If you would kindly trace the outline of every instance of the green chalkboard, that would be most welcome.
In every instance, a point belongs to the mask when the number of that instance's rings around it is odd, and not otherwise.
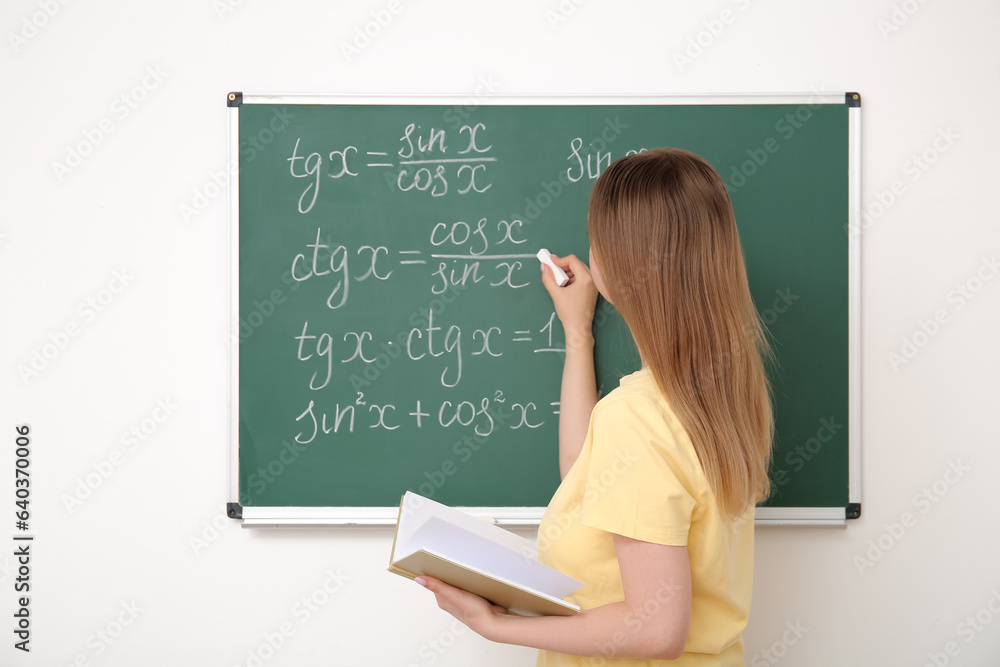
[[[661,101],[493,101],[472,105],[460,101],[237,98],[230,103],[233,160],[238,155],[238,177],[232,183],[234,378],[231,394],[238,463],[238,503],[243,507],[394,507],[407,489],[447,504],[476,507],[544,507],[558,485],[557,436],[563,333],[540,279],[537,249],[587,257],[586,209],[593,180],[612,161],[634,151],[662,146],[684,147],[708,159],[727,182],[741,236],[754,300],[773,336],[779,364],[773,374],[777,431],[771,507],[844,508],[849,504],[849,110],[856,105],[842,96],[777,102]],[[603,395],[639,365],[627,330],[611,306],[601,300],[595,325],[598,380]]]

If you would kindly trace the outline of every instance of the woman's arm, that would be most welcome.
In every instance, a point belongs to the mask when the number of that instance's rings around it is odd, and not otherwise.
[[[586,438],[591,413],[598,400],[593,356],[594,348],[592,324],[597,297],[597,291],[587,266],[573,254],[563,258],[553,255],[552,261],[565,271],[572,280],[562,287],[558,286],[551,271],[542,264],[542,281],[552,299],[566,336],[566,357],[563,371],[560,397],[559,442],[559,464],[561,477],[564,478],[578,457]]]
[[[613,535],[626,600],[583,611],[573,616],[524,617],[511,614],[479,597],[430,577],[419,577],[436,596],[439,607],[450,613],[482,636],[495,642],[519,645],[569,654],[612,658],[675,659],[682,653],[687,637],[691,611],[691,582],[687,548],[683,546],[666,546]]]
[[[597,393],[594,360],[594,341],[591,330],[591,326],[588,322],[585,330],[567,331],[566,354],[562,378],[560,397],[559,442],[559,459],[560,477],[564,478],[580,454],[587,434],[591,414],[597,402]]]

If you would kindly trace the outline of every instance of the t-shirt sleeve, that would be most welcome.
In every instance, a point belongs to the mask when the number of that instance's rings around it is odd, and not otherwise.
[[[696,504],[696,484],[689,476],[690,466],[683,463],[684,452],[659,407],[647,399],[621,399],[595,409],[592,419],[592,435],[591,450],[580,520],[582,524],[636,539],[665,545],[686,546],[692,517]]]

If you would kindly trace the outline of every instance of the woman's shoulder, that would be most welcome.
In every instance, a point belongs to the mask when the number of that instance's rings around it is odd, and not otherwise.
[[[672,410],[656,384],[655,380],[647,367],[622,377],[618,386],[600,399],[595,407],[595,412],[626,412],[630,410],[638,412],[653,412],[665,416],[668,411],[672,416]]]
[[[619,386],[600,399],[592,414],[597,433],[615,434],[615,439],[631,434],[654,450],[656,455],[670,461],[672,466],[684,471],[691,480],[699,480],[697,486],[702,486],[704,474],[699,459],[687,432],[672,409],[668,400],[660,391],[648,369],[625,376]]]

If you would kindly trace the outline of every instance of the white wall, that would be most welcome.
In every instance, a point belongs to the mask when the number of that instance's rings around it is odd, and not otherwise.
[[[221,194],[187,222],[181,213],[226,165],[225,92],[434,92],[470,96],[488,80],[502,93],[633,93],[860,91],[863,96],[863,205],[877,207],[879,194],[898,180],[903,190],[863,233],[863,517],[843,529],[759,529],[753,616],[745,635],[748,664],[825,665],[921,665],[954,641],[949,665],[993,665],[1000,654],[1000,606],[997,387],[1000,281],[984,262],[1000,249],[996,210],[999,7],[993,2],[799,2],[792,0],[705,3],[521,1],[484,5],[456,0],[400,0],[401,11],[350,63],[339,47],[388,3],[242,0],[158,2],[9,0],[2,7],[0,262],[3,361],[0,443],[0,663],[26,665],[30,659],[13,650],[13,426],[28,422],[33,430],[32,665],[240,665],[285,623],[293,632],[265,665],[533,665],[534,650],[495,645],[455,628],[425,590],[385,572],[391,530],[248,531],[220,519],[226,498],[226,204]],[[118,449],[125,453],[92,495],[70,511],[62,499]],[[37,376],[22,380],[17,369],[72,323],[79,327]],[[57,178],[52,164],[102,126],[112,129],[72,172]],[[120,437],[149,418],[161,399],[176,407],[147,439],[129,451]],[[907,362],[894,368],[889,359],[940,309],[946,319]],[[674,57],[726,10],[731,20],[690,63],[679,68]],[[308,617],[297,601],[321,591],[330,571],[345,579]],[[913,172],[912,156],[933,150],[941,131],[957,136],[925,171]],[[118,97],[144,83],[150,89],[126,117]],[[892,547],[875,563],[858,569],[874,543]],[[914,496],[936,482],[943,496],[925,504]],[[108,646],[97,632],[118,632],[118,617],[131,622]],[[979,290],[969,302],[952,291],[971,282]],[[545,15],[561,7],[570,15],[552,27]],[[80,303],[111,298],[99,314]],[[959,478],[947,472],[957,460],[970,468]],[[133,603],[142,609],[134,620],[122,609]],[[796,623],[807,630],[799,638],[785,630]],[[978,613],[982,626],[959,625]]]

